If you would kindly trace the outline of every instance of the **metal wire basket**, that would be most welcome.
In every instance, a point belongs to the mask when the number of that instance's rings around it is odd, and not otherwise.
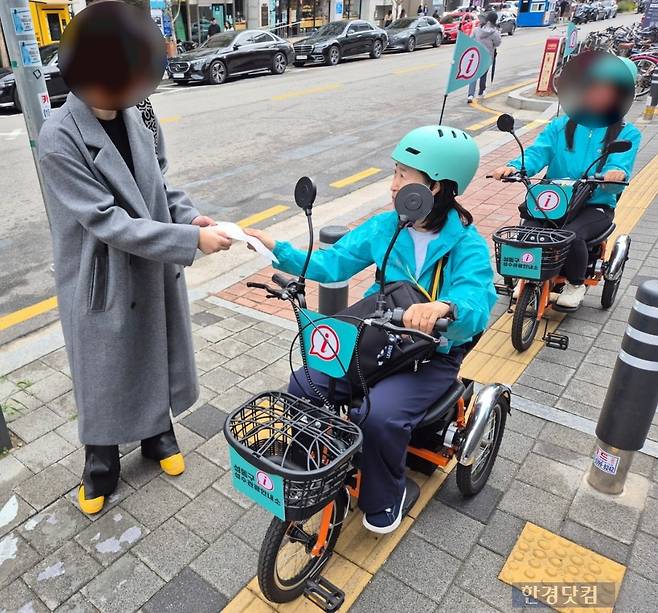
[[[569,252],[570,246],[575,237],[575,233],[569,230],[523,226],[511,226],[499,229],[493,235],[497,270],[502,276],[542,281],[552,278],[560,273]]]
[[[264,392],[254,397],[230,414],[224,426],[224,433],[230,446],[247,462],[258,469],[283,478],[283,494],[286,520],[299,521],[315,514],[334,498],[344,483],[348,472],[352,467],[352,458],[362,445],[362,433],[358,426],[332,413],[289,394],[281,392]]]

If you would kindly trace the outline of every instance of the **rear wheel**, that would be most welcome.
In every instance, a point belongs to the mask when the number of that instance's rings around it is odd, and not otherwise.
[[[524,287],[517,301],[513,317],[511,336],[512,343],[515,349],[520,352],[526,351],[532,343],[535,337],[539,324],[537,317],[540,301],[540,286],[534,283],[527,282]]]
[[[215,60],[210,66],[208,70],[208,78],[209,82],[216,85],[221,84],[225,82],[227,77],[227,72],[226,65],[220,60]]]
[[[334,66],[340,63],[341,59],[341,54],[340,50],[338,46],[334,45],[329,50],[326,57],[326,63],[329,65]]]
[[[456,474],[456,483],[463,496],[470,497],[481,491],[488,479],[494,465],[503,436],[509,404],[506,396],[500,396],[487,421],[482,439],[480,441],[478,452],[473,463],[469,467],[457,463]]]
[[[515,24],[510,30],[508,33],[509,36],[513,36],[515,32],[516,26]]]
[[[284,54],[279,52],[275,54],[272,60],[271,73],[279,75],[284,73],[287,67],[287,60]]]
[[[383,45],[381,41],[382,40],[375,40],[373,44],[373,47],[370,56],[373,59],[377,59],[381,57],[383,49]]]
[[[412,52],[415,50],[416,46],[416,40],[414,36],[410,36],[407,42],[406,49],[407,52]]]
[[[283,521],[275,517],[269,526],[261,547],[258,564],[258,580],[261,591],[268,601],[280,603],[293,601],[302,595],[307,580],[317,576],[330,558],[342,527],[347,503],[347,494],[343,489],[335,499],[327,545],[319,556],[312,556],[311,552],[316,542],[322,515],[322,510],[307,520],[299,522]]]

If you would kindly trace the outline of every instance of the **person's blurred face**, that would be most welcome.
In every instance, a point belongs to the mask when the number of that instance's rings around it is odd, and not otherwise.
[[[94,3],[74,17],[64,32],[59,50],[59,65],[63,78],[73,93],[91,107],[106,110],[121,110],[134,105],[153,93],[161,79],[166,62],[165,45],[161,32],[149,15],[133,6],[114,0],[103,0]]]
[[[619,95],[617,87],[610,83],[600,82],[594,82],[585,89],[583,93],[582,105],[585,110],[595,114],[606,114],[619,105]]]

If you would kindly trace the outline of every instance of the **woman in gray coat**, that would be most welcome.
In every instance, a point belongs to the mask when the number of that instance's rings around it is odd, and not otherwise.
[[[495,57],[496,49],[501,43],[501,36],[497,25],[498,16],[496,12],[490,11],[485,15],[481,24],[474,30],[473,37],[487,49],[493,59]],[[487,71],[479,79],[478,97],[483,97],[486,90]],[[467,102],[472,103],[475,92],[477,80],[472,80],[469,85]]]
[[[89,514],[100,511],[119,480],[119,444],[141,440],[143,456],[159,462],[167,474],[181,474],[185,468],[169,418],[189,408],[199,396],[183,267],[192,265],[198,247],[207,254],[230,247],[230,240],[214,227],[211,219],[201,216],[185,194],[169,186],[164,176],[167,165],[162,134],[154,117],[144,115],[132,105],[145,94],[145,80],[159,80],[164,50],[157,27],[133,7],[116,2],[100,2],[80,13],[67,28],[60,52],[60,68],[72,91],[64,105],[43,125],[38,145],[53,243],[58,301],[79,415],[79,438],[86,447],[86,462],[79,494],[80,507]],[[122,40],[102,39],[103,49],[99,50],[98,24],[109,24]],[[146,55],[152,59],[151,64],[132,60]],[[156,66],[147,75],[145,66]],[[93,56],[93,66],[85,60]]]

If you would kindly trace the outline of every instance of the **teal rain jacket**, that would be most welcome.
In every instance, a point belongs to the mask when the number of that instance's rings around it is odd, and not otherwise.
[[[413,239],[406,229],[402,231],[392,251],[386,270],[386,282],[408,281],[417,282],[426,290],[430,287],[436,263],[448,253],[443,270],[443,280],[438,299],[455,304],[457,308],[457,320],[450,325],[445,336],[449,342],[437,350],[446,354],[453,345],[457,346],[466,343],[486,328],[491,310],[497,299],[493,284],[493,274],[487,244],[473,225],[465,226],[454,209],[449,212],[446,223],[436,238],[429,243],[427,254],[419,279],[413,277],[416,269]],[[321,283],[343,282],[373,264],[381,267],[387,246],[397,227],[397,214],[393,211],[374,216],[350,232],[330,248],[314,251],[307,274],[308,278]],[[286,242],[276,242],[274,252],[279,261],[277,269],[293,274],[300,274],[307,253]],[[375,283],[365,292],[367,296],[377,291],[379,285]]]
[[[607,128],[589,128],[578,124],[574,134],[574,144],[572,152],[567,149],[566,132],[567,115],[552,120],[538,136],[534,143],[524,151],[526,167],[529,176],[535,175],[548,166],[546,177],[550,179],[579,179],[588,167],[601,154]],[[626,179],[630,179],[641,137],[639,130],[631,124],[625,124],[617,138],[621,140],[631,140],[632,146],[629,151],[610,155],[600,173],[604,174],[610,170],[622,170],[626,175]],[[618,186],[597,188],[588,204],[615,207],[617,202],[617,194],[624,189]],[[507,164],[517,169],[521,169],[521,160],[519,156]]]

